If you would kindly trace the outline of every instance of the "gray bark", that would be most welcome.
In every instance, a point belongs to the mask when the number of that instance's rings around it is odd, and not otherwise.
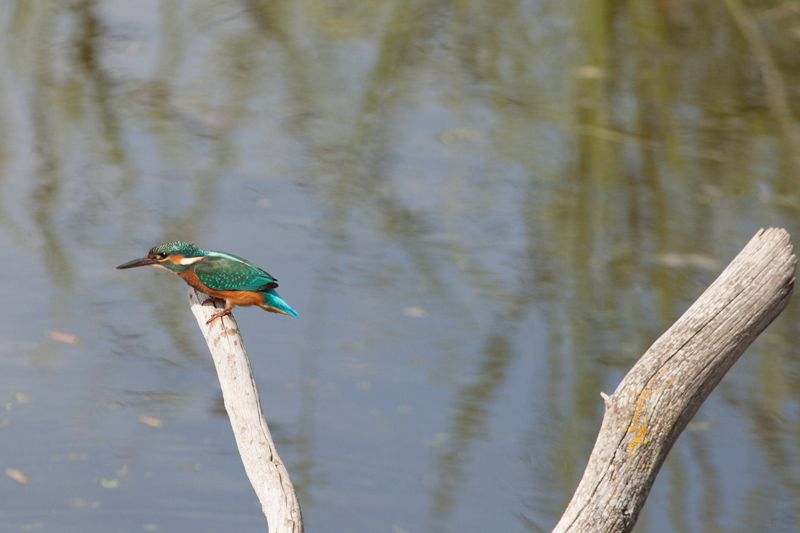
[[[668,452],[699,407],[743,352],[788,304],[794,285],[796,260],[788,233],[782,229],[771,228],[759,232],[690,308],[653,344],[628,373],[611,396],[602,394],[606,408],[600,431],[582,479],[554,532],[627,532],[632,530],[658,472]]]
[[[191,307],[210,350],[217,370],[226,410],[230,419],[236,442],[247,474],[262,506],[271,533],[300,533],[304,531],[301,511],[294,488],[287,471],[278,454],[262,412],[258,393],[247,354],[235,320],[232,315],[223,316],[207,326],[206,321],[224,306],[200,305],[209,298],[191,288],[188,295]]]

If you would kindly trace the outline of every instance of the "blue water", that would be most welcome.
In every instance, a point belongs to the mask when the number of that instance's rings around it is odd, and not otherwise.
[[[760,69],[722,6],[702,14],[678,4],[656,14],[614,11],[610,30],[594,4],[523,2],[477,6],[346,2],[335,5],[189,2],[6,2],[0,10],[0,247],[4,252],[0,289],[6,312],[0,326],[0,383],[1,531],[180,532],[264,531],[267,525],[237,453],[210,356],[186,303],[187,287],[178,277],[157,269],[113,270],[160,243],[178,239],[248,258],[279,279],[281,296],[300,314],[296,319],[249,308],[234,310],[248,349],[267,421],[297,489],[308,531],[549,531],[555,525],[581,477],[604,412],[600,391],[611,393],[639,356],[699,295],[760,227],[776,225],[800,235],[796,160],[783,124],[797,119],[776,114],[754,72]],[[797,530],[800,474],[796,465],[798,420],[797,305],[791,304],[716,389],[675,446],[659,476],[635,530],[642,532]],[[768,45],[788,86],[796,85],[797,57],[775,41]],[[788,40],[789,25],[770,27]],[[707,38],[738,46],[708,47]]]

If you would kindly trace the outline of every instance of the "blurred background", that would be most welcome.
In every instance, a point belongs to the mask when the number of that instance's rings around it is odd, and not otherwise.
[[[157,269],[113,270],[163,242],[179,239],[249,258],[281,281],[279,292],[300,314],[296,319],[247,308],[234,311],[252,360],[267,420],[300,495],[308,532],[372,532],[549,531],[556,523],[580,479],[604,412],[600,391],[611,392],[642,353],[696,298],[761,227],[780,226],[800,238],[800,4],[795,2],[664,0],[654,2],[522,0],[473,1],[9,0],[0,4],[0,289],[4,310],[0,341],[0,522],[2,531],[103,532],[265,532],[265,520],[241,465],[207,348],[188,307],[184,282]],[[636,527],[637,532],[798,531],[800,524],[800,339],[796,300],[742,357],[707,401],[670,453]]]

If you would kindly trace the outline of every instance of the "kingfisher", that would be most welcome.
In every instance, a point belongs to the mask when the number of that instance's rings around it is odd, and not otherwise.
[[[116,267],[116,269],[125,269],[143,266],[151,266],[160,267],[175,273],[194,289],[211,297],[203,303],[214,301],[222,301],[226,304],[224,310],[213,315],[206,323],[209,324],[219,318],[230,314],[234,305],[245,306],[255,305],[267,311],[297,317],[297,312],[284,301],[274,289],[278,286],[277,279],[251,262],[237,256],[222,252],[202,250],[193,244],[180,241],[175,241],[153,247],[146,257],[130,261]]]

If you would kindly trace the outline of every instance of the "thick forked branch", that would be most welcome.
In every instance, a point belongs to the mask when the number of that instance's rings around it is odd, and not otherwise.
[[[604,395],[606,410],[598,437],[582,479],[554,532],[628,532],[632,530],[656,476],[669,450],[702,403],[743,352],[787,305],[793,291],[796,259],[788,233],[782,229],[771,228],[759,232],[690,308],[650,348],[634,366],[611,396]]]
[[[235,320],[232,315],[222,317],[207,325],[206,321],[219,309],[212,305],[201,305],[209,298],[191,288],[188,295],[191,307],[210,349],[217,371],[225,405],[246,472],[261,503],[271,533],[302,533],[304,529],[301,511],[294,488],[287,471],[277,452],[261,409],[260,401],[247,354]]]

